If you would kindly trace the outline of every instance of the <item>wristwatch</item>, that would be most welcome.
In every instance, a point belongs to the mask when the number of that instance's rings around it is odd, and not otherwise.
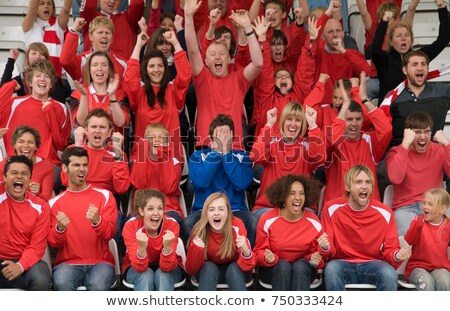
[[[372,98],[368,97],[367,97],[361,101],[363,102],[361,103],[365,104],[367,102],[372,102]]]

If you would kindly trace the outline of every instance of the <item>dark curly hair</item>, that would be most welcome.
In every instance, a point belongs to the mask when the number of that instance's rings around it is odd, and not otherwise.
[[[305,192],[305,198],[304,207],[308,207],[317,205],[320,197],[320,193],[321,189],[320,182],[315,179],[302,175],[297,175],[289,174],[280,178],[274,182],[267,188],[265,192],[268,198],[270,203],[275,207],[282,208],[284,207],[284,203],[289,194],[291,187],[294,182],[298,182],[302,184],[304,188]]]

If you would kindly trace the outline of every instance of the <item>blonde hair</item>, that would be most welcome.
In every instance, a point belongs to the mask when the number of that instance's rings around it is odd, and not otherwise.
[[[145,130],[144,136],[146,139],[148,135],[151,130],[160,130],[167,134],[169,137],[169,131],[163,124],[159,123],[152,123],[147,126]]]
[[[90,22],[89,27],[89,33],[92,34],[97,28],[101,27],[105,27],[107,28],[114,34],[115,29],[114,24],[111,19],[108,18],[104,16],[97,16]]]
[[[301,129],[298,137],[303,137],[306,135],[307,131],[307,124],[304,111],[302,106],[299,104],[295,102],[289,102],[283,109],[280,116],[279,124],[280,128],[280,132],[283,133],[283,130],[284,124],[286,120],[289,116],[293,116],[302,120]]]
[[[29,45],[26,50],[25,55],[25,66],[23,67],[27,68],[30,64],[29,63],[29,55],[31,51],[31,50],[36,51],[43,55],[45,58],[45,59],[49,60],[50,58],[48,49],[43,43],[39,42],[34,42],[30,44]]]
[[[428,193],[429,194],[431,195],[432,199],[432,212],[435,213],[437,209],[441,207],[442,206],[446,206],[445,211],[450,205],[450,197],[449,193],[445,190],[441,188],[434,188],[426,191],[425,191],[424,195]],[[443,217],[448,219],[448,217],[444,211]]]
[[[204,203],[201,214],[201,219],[194,225],[188,244],[189,246],[194,237],[198,237],[205,243],[204,254],[205,261],[207,258],[207,252],[210,233],[211,230],[207,214],[209,205],[214,201],[220,198],[224,198],[228,214],[227,218],[225,222],[222,234],[223,234],[223,240],[217,253],[221,259],[232,258],[236,251],[236,247],[233,235],[232,222],[233,216],[230,203],[225,193],[219,192],[215,192],[208,196]]]
[[[358,175],[362,172],[366,173],[368,176],[373,187],[375,183],[375,181],[374,176],[371,170],[367,166],[359,164],[354,166],[347,171],[344,177],[345,189],[346,187],[345,194],[346,198],[350,195],[350,191],[346,190],[351,188],[352,183],[354,183]]]
[[[388,52],[390,52],[392,48],[392,44],[391,44],[395,30],[399,28],[406,28],[410,35],[411,39],[411,46],[413,45],[414,39],[413,32],[412,28],[410,24],[403,21],[396,21],[388,30],[387,43],[386,48]]]
[[[394,18],[394,20],[398,18],[400,11],[398,6],[396,3],[389,1],[387,1],[380,4],[377,9],[376,14],[377,19],[380,20],[382,19],[385,12],[388,11],[394,13],[393,20]]]

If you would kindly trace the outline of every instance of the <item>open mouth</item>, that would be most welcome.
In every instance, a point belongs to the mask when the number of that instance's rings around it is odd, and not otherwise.
[[[215,63],[214,66],[217,71],[221,71],[223,67],[223,64],[221,63]]]
[[[107,49],[108,47],[109,41],[107,40],[100,40],[100,45],[102,49]]]
[[[280,85],[280,87],[287,87],[287,83],[285,82],[281,82]]]
[[[47,84],[45,83],[38,83],[37,85],[39,89],[44,90],[47,88]]]
[[[364,191],[359,193],[359,198],[365,200],[368,198],[368,193]]]
[[[23,187],[23,183],[19,181],[15,182],[14,181],[13,187],[15,191],[22,191]]]

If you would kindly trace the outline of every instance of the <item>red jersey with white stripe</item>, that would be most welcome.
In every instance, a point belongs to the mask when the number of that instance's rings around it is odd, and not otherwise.
[[[317,239],[323,232],[323,228],[317,216],[308,210],[304,210],[304,214],[298,221],[290,221],[282,217],[279,208],[275,208],[261,216],[259,220],[256,235],[256,241],[254,251],[258,265],[266,267],[277,265],[279,259],[292,263],[302,258],[309,260],[313,253],[319,251],[324,257],[331,253],[331,249],[327,252],[323,251],[318,245]],[[264,254],[266,249],[271,250],[275,256],[275,261],[271,263],[266,262]],[[317,268],[322,268],[324,264],[322,260]]]
[[[112,254],[109,249],[109,241],[115,235],[117,227],[116,223],[117,219],[117,213],[116,202],[111,192],[107,190],[93,187],[90,184],[87,188],[81,191],[73,191],[67,190],[48,201],[51,208],[51,220],[49,237],[48,239],[51,246],[57,249],[55,262],[55,266],[61,263],[84,265],[102,263],[108,263],[114,266],[114,259]],[[87,219],[86,214],[90,204],[94,204],[98,208],[101,219],[99,223],[95,226]],[[59,211],[64,212],[71,221],[63,232],[57,231],[57,223],[56,216]]]
[[[25,271],[40,260],[44,254],[46,247],[50,221],[50,210],[48,204],[43,200],[26,191],[25,199],[21,202],[14,200],[6,191],[3,181],[0,186],[0,261],[7,259],[18,259],[18,262]]]
[[[407,243],[412,246],[412,254],[408,261],[405,270],[405,277],[408,278],[412,270],[416,268],[422,268],[428,271],[431,271],[437,269],[445,269],[450,272],[450,260],[448,257],[448,248],[450,245],[450,222],[448,218],[444,218],[440,224],[431,224],[430,222],[424,221],[424,215],[420,215],[411,222],[410,227],[404,237]]]
[[[244,257],[240,249],[237,249],[232,257],[223,259],[218,256],[217,253],[223,241],[223,234],[210,230],[207,253],[207,259],[205,260],[211,261],[218,265],[224,265],[236,261],[237,263],[243,271],[250,271],[255,267],[256,261],[254,254],[251,250],[250,244],[247,239],[247,244],[251,254],[249,257]],[[199,272],[205,261],[204,254],[204,249],[198,246],[192,241],[188,247],[186,262],[186,271],[190,276],[195,275]],[[233,241],[235,241],[238,235],[247,237],[247,232],[243,223],[239,218],[233,216],[232,222],[233,232]]]
[[[358,211],[352,209],[348,203],[348,198],[343,197],[338,199],[327,202],[324,207],[321,220],[329,241],[333,245],[335,250],[332,253],[331,259],[339,259],[354,263],[362,263],[377,260],[382,260],[391,264],[394,268],[398,268],[401,262],[397,262],[394,258],[394,254],[400,249],[395,219],[392,211],[389,207],[374,199],[370,199],[368,205],[364,210]]]
[[[178,265],[182,266],[182,259],[176,253],[179,238],[179,226],[175,219],[164,216],[161,226],[161,229],[158,235],[154,237],[150,236],[144,226],[144,222],[143,218],[131,218],[125,225],[122,233],[127,250],[122,262],[122,271],[124,271],[131,265],[136,272],[143,272],[147,271],[149,265],[156,265],[160,267],[163,272],[172,272]],[[138,257],[137,253],[139,246],[136,237],[142,232],[147,233],[148,238],[147,253],[145,257],[143,258]],[[174,233],[175,237],[172,243],[172,252],[168,254],[163,254],[163,237],[166,231],[168,230]]]

